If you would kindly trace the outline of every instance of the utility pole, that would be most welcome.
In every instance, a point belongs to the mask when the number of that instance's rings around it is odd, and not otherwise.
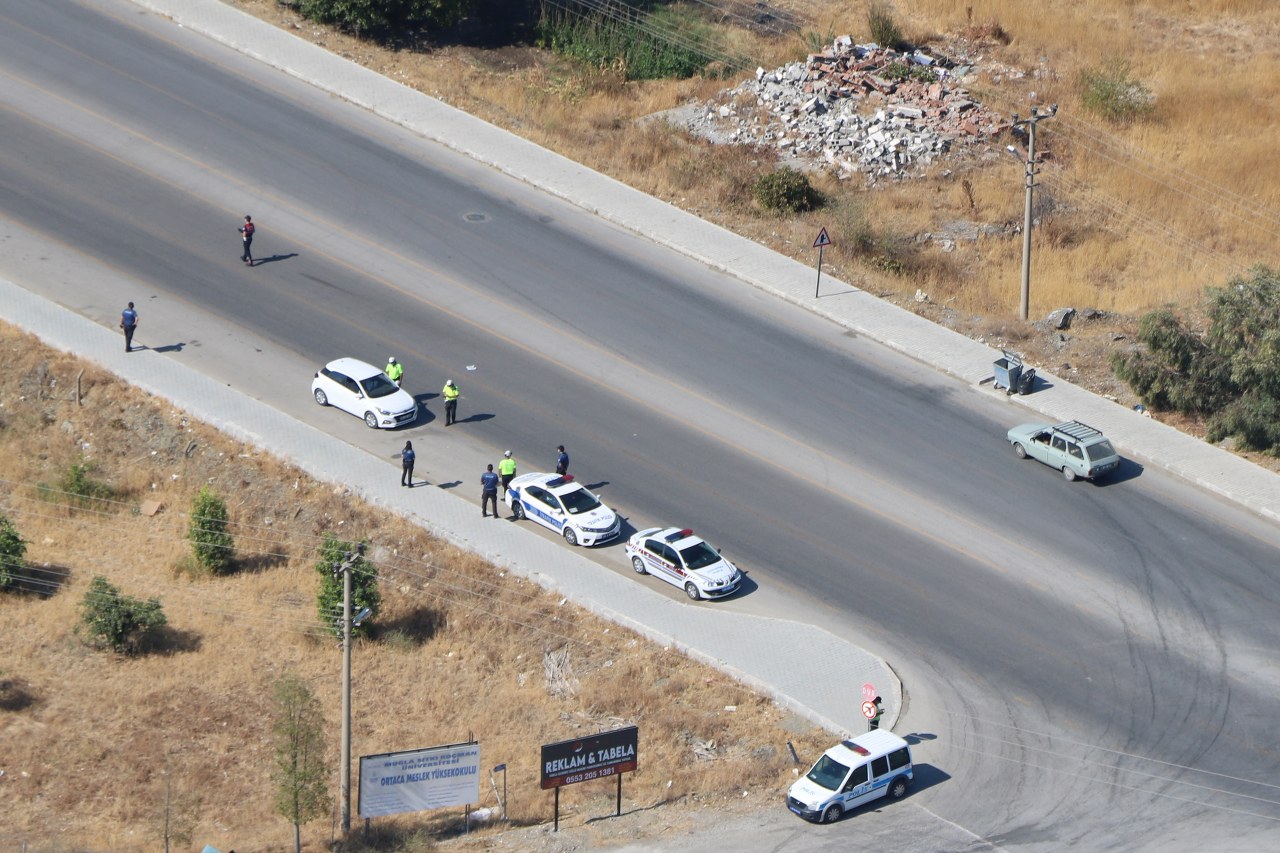
[[[1020,318],[1024,321],[1028,319],[1029,305],[1031,239],[1034,181],[1038,162],[1035,155],[1035,136],[1037,124],[1040,120],[1053,117],[1056,113],[1057,105],[1053,104],[1045,111],[1038,111],[1033,106],[1031,116],[1020,120],[1017,114],[1013,114],[1013,126],[1026,126],[1028,134],[1027,156],[1025,162],[1025,202],[1023,236]],[[1016,149],[1009,145],[1008,150],[1016,156]]]
[[[350,830],[351,705],[351,636],[353,624],[352,613],[352,570],[357,560],[363,554],[364,546],[361,542],[355,553],[347,552],[344,561],[335,570],[343,574],[342,659],[341,727],[340,816],[341,833],[345,836]]]

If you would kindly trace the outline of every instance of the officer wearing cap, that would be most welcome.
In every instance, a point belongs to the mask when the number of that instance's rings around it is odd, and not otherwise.
[[[457,399],[460,393],[460,389],[455,385],[452,379],[447,379],[442,391],[445,402],[445,412],[446,420],[445,425],[448,426],[456,422]]]
[[[512,456],[512,450],[505,450],[504,457],[499,464],[499,472],[503,494],[505,495],[512,479],[515,477],[517,468],[516,462]]]
[[[401,387],[403,372],[404,372],[402,364],[398,363],[395,357],[391,356],[388,360],[388,363],[384,371],[389,378],[395,383],[397,387]]]

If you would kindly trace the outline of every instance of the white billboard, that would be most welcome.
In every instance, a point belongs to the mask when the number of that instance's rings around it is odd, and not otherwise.
[[[358,813],[362,819],[453,806],[477,804],[479,799],[480,744],[472,742],[409,751],[366,756],[361,756]]]

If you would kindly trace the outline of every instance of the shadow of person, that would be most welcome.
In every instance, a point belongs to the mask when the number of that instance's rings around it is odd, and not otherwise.
[[[268,257],[254,258],[253,264],[254,268],[265,264],[294,258],[299,255],[296,253],[290,253],[286,254],[276,254]]]
[[[177,343],[156,347],[151,350],[157,353],[181,352],[185,346],[185,342],[177,342]]]

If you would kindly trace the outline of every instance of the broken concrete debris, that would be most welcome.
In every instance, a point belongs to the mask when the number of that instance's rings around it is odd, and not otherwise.
[[[848,35],[837,38],[830,49],[770,72],[758,67],[754,78],[726,91],[685,123],[689,130],[718,142],[775,146],[796,158],[834,166],[843,178],[859,172],[873,179],[879,176],[900,177],[921,166],[927,165],[959,143],[990,138],[1009,127],[1009,121],[976,101],[959,83],[972,69],[920,51],[903,53],[873,44],[856,45]]]

